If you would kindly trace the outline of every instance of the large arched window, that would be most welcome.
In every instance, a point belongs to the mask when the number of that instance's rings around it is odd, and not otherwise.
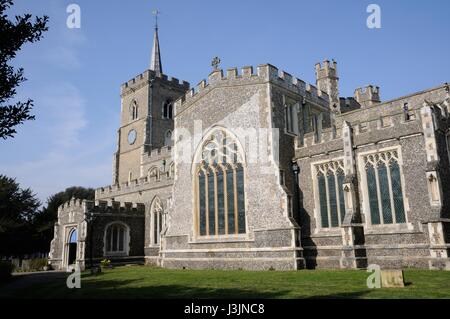
[[[209,137],[204,144],[201,150],[201,154],[195,171],[196,177],[196,192],[197,206],[196,204],[197,234],[200,236],[221,236],[241,234],[246,233],[244,174],[243,160],[238,148],[237,141],[222,130],[216,130]]]
[[[130,107],[130,116],[131,120],[135,120],[138,119],[138,105],[136,100],[133,100]]]
[[[115,222],[108,225],[105,230],[105,240],[104,245],[105,243],[104,251],[106,256],[125,255],[126,257],[129,253],[129,230],[128,226],[123,223],[119,222]]]
[[[151,206],[151,214],[150,219],[151,223],[150,232],[151,245],[159,245],[160,241],[160,235],[164,224],[163,219],[163,207],[161,201],[158,196],[156,197],[153,202]]]
[[[344,182],[344,165],[342,160],[338,160],[316,165],[316,193],[315,195],[318,200],[320,211],[320,228],[328,228],[339,227],[343,221],[345,214],[345,206],[343,186]]]
[[[406,223],[406,218],[401,177],[401,168],[399,162],[398,152],[394,150],[367,155],[362,158],[364,164],[367,189],[367,193],[371,223],[372,225],[401,223]]]

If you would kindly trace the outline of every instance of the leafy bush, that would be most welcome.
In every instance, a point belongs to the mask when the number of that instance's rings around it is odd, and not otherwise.
[[[0,262],[0,282],[3,282],[11,278],[12,273],[14,269],[14,265],[12,263],[6,262]]]
[[[104,268],[110,267],[111,263],[111,261],[107,259],[103,259],[102,261],[101,259],[101,266]]]

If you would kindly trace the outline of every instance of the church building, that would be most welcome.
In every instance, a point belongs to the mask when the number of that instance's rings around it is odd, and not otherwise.
[[[387,268],[450,269],[450,86],[446,84],[388,101],[382,101],[380,88],[372,85],[356,89],[353,97],[346,98],[339,96],[339,75],[336,61],[326,61],[315,66],[316,84],[309,84],[269,64],[221,70],[218,59],[213,60],[213,71],[193,89],[189,83],[164,74],[156,26],[150,68],[121,86],[120,125],[117,131],[117,148],[113,156],[112,185],[96,189],[95,201],[73,199],[59,208],[49,259],[54,269],[70,269],[75,263],[83,269],[106,258],[117,264],[142,263],[177,269],[215,269],[290,270],[324,268],[365,268],[372,263]]]

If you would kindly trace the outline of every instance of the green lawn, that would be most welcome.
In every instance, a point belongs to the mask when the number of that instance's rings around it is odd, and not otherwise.
[[[81,282],[81,289],[68,289],[63,278],[50,283],[35,285],[14,291],[10,296],[24,298],[312,298],[450,298],[450,272],[419,270],[405,270],[406,287],[401,289],[368,289],[366,285],[367,272],[356,270],[352,271],[328,270],[306,270],[287,272],[268,271],[262,272],[235,271],[199,270],[172,270],[140,266],[129,266],[106,270],[102,274],[95,276],[83,274]]]

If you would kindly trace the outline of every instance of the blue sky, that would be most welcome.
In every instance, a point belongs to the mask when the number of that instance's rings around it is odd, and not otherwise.
[[[41,42],[25,46],[14,61],[15,65],[24,67],[27,80],[18,91],[18,99],[34,98],[36,120],[19,127],[16,138],[0,142],[0,173],[17,178],[23,187],[31,187],[42,201],[52,194],[74,185],[97,187],[111,184],[112,161],[120,112],[120,85],[149,67],[154,21],[151,13],[154,8],[160,9],[160,39],[164,73],[188,81],[194,86],[211,71],[210,59],[217,55],[222,59],[222,68],[270,63],[307,82],[314,83],[314,63],[333,58],[338,62],[341,96],[352,96],[355,88],[369,84],[380,85],[383,101],[392,98],[439,85],[450,80],[449,40],[450,22],[450,0],[418,1],[370,1],[354,0],[330,1],[186,0],[135,0],[131,1],[105,0],[38,0],[17,0],[11,14],[28,12],[38,15],[46,14],[50,16],[50,29]],[[367,29],[367,7],[371,2],[381,6],[382,29]],[[81,29],[68,29],[66,8],[71,2],[81,6]]]

